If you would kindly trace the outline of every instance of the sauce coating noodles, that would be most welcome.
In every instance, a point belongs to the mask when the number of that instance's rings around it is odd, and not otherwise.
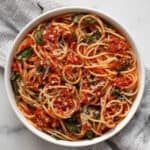
[[[84,139],[91,139],[100,136],[109,130],[115,128],[127,115],[138,91],[138,83],[137,62],[136,57],[132,48],[125,36],[120,33],[117,29],[99,17],[93,14],[79,13],[69,13],[57,16],[56,16],[40,24],[29,33],[25,37],[21,42],[16,50],[12,65],[11,83],[14,91],[18,107],[25,117],[37,128],[59,139],[73,141]]]

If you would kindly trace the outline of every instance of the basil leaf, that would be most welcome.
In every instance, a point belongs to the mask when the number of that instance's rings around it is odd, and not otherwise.
[[[109,28],[113,28],[112,25],[107,22],[104,22],[104,26],[108,27]]]
[[[39,64],[37,67],[37,71],[40,73],[45,73],[46,69],[45,67]]]
[[[94,110],[93,115],[95,118],[95,119],[100,120],[100,112],[99,111],[95,111]]]
[[[76,32],[72,32],[72,36],[74,41],[77,41],[77,37],[75,33]]]
[[[101,32],[100,34],[99,30],[96,30],[93,34],[93,35],[89,37],[88,42],[88,44],[91,44],[97,40],[101,37]]]
[[[95,84],[96,80],[92,79],[94,80],[90,80],[89,83],[90,84],[92,85]]]
[[[121,91],[119,89],[115,88],[114,88],[111,93],[112,96],[117,99],[117,98],[122,97]]]
[[[54,135],[52,135],[50,136],[57,140],[62,140],[60,138]]]
[[[98,31],[100,30],[96,30],[93,35],[97,40],[100,39],[101,35],[102,34]]]
[[[12,72],[11,75],[10,80],[13,81],[14,81],[21,78],[20,74],[15,72]]]
[[[16,81],[21,79],[21,78],[20,74],[16,72],[12,72],[11,74],[10,81],[11,79],[11,84],[14,92],[17,97],[19,94],[18,90],[19,88]]]
[[[81,16],[75,16],[73,19],[73,23],[77,25],[79,21],[80,17]]]
[[[67,128],[70,132],[76,133],[80,133],[80,128],[76,125],[71,122],[69,122],[65,121],[65,124]]]
[[[77,113],[75,114],[70,118],[65,120],[64,121],[64,122],[66,126],[66,127],[70,132],[75,133],[80,133],[80,127],[78,126],[80,126],[78,122],[79,117]]]
[[[61,81],[64,82],[65,82],[67,81],[63,78],[65,77],[61,77]]]
[[[86,43],[88,39],[88,36],[86,34],[80,42],[81,43]]]
[[[43,39],[43,35],[41,31],[36,31],[34,36],[35,38],[36,43],[40,45],[41,43],[42,45]]]
[[[73,117],[66,120],[65,121],[71,124],[75,124],[77,120],[77,117],[74,115]]]
[[[95,39],[95,37],[94,36],[90,36],[88,39],[88,44],[90,44],[94,43]]]
[[[126,60],[128,61],[126,61],[121,65],[116,67],[115,70],[118,71],[123,71],[127,69],[128,66],[129,68],[130,64],[131,66],[130,61]]]
[[[58,41],[61,45],[64,45],[64,40],[63,42],[62,36],[59,36]]]
[[[85,23],[95,23],[96,21],[92,18],[88,17],[84,19]]]
[[[85,107],[84,105],[83,111],[85,114],[90,115],[90,111],[91,107],[90,105],[86,105]]]
[[[85,43],[92,44],[93,43],[97,40],[100,39],[101,35],[102,34],[98,31],[100,30],[97,30],[90,36],[85,35],[81,41],[79,42],[82,43],[82,42]]]
[[[85,134],[85,135],[88,139],[92,139],[94,136],[93,132],[91,130],[87,130]]]
[[[19,90],[19,88],[16,81],[12,80],[11,79],[11,84],[14,92],[15,94],[15,96],[19,96],[18,88]]]
[[[33,51],[32,47],[29,46],[29,47],[22,49],[17,55],[16,53],[16,58],[21,61],[25,61],[29,59],[28,58],[32,55]]]
[[[78,84],[75,84],[76,89],[79,90],[80,88],[80,83],[76,83]]]

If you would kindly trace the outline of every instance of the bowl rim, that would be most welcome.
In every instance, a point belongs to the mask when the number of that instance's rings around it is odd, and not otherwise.
[[[130,35],[124,27],[110,15],[106,14],[106,13],[93,8],[84,7],[80,7],[76,6],[78,7],[68,7],[58,8],[51,10],[48,11],[40,15],[29,22],[19,33],[15,39],[9,52],[6,59],[5,70],[4,76],[5,82],[5,86],[9,101],[14,111],[21,122],[33,133],[42,139],[49,142],[53,143],[57,145],[73,147],[79,147],[88,146],[102,142],[112,137],[122,130],[129,122],[133,117],[142,99],[143,91],[144,93],[145,79],[145,71],[144,67],[143,60],[141,57],[140,52],[137,47],[137,46],[133,40]],[[112,130],[99,137],[94,138],[91,140],[71,141],[58,140],[45,133],[44,132],[37,129],[25,118],[18,108],[16,104],[13,92],[11,87],[10,80],[10,68],[14,51],[14,50],[17,46],[23,36],[30,31],[33,27],[42,22],[42,19],[45,20],[53,16],[60,14],[66,13],[68,12],[87,12],[95,14],[99,16],[105,20],[109,22],[118,29],[126,36],[128,40],[134,48],[137,57],[140,80],[139,87],[139,91],[136,97],[128,115]]]

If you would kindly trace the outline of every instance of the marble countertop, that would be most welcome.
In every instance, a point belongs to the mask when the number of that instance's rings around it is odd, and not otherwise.
[[[83,6],[88,6],[93,7],[105,12],[118,20],[119,20],[119,22],[125,26],[131,35],[135,40],[144,59],[145,64],[146,66],[150,66],[150,36],[149,38],[150,32],[150,1],[148,0],[113,0],[96,0],[92,1],[90,0],[80,1],[71,0],[67,1],[64,1],[64,7],[66,4],[66,6],[71,4]],[[22,125],[22,124],[18,119],[14,113],[9,103],[4,86],[4,81],[3,77],[4,71],[3,69],[0,69],[0,142],[1,150],[5,149],[6,150],[38,150],[63,149],[72,149],[70,148],[60,147],[53,144],[48,143],[42,140],[34,135]],[[101,149],[101,145],[105,145],[105,143],[101,143],[98,149]],[[114,150],[116,150],[115,147]]]

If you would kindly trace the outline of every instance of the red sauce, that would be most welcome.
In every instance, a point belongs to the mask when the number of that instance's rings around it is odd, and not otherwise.
[[[105,73],[105,70],[101,68],[94,69],[96,70],[96,73],[103,74]]]
[[[37,123],[35,124],[42,128],[46,128],[50,127],[55,128],[59,126],[59,122],[55,119],[54,119],[47,115],[43,109],[38,109],[34,112],[35,118],[33,119],[34,121],[34,123]]]
[[[29,37],[26,37],[20,45],[18,49],[18,51],[19,51],[30,46],[34,44],[34,42],[32,38],[28,36]]]
[[[91,125],[86,123],[82,125],[83,130],[87,130],[91,128]]]
[[[18,62],[15,58],[14,61],[14,62],[11,67],[13,72],[19,72],[19,69]]]
[[[126,77],[119,77],[115,79],[114,78],[113,85],[113,86],[117,87],[121,89],[125,88],[124,87],[129,85],[129,83],[130,85],[132,81],[128,78]]]
[[[125,41],[121,40],[118,38],[113,36],[112,40],[109,42],[108,51],[114,53],[118,52],[122,52],[123,50],[123,52],[129,48],[129,46]]]
[[[60,33],[61,32],[58,32],[54,27],[50,27],[52,28],[46,30],[43,36],[43,40],[46,42],[47,41],[56,42],[57,39]]]
[[[62,98],[63,97],[59,97],[55,100],[54,105],[55,107],[60,110],[65,111],[68,109],[72,108],[73,106],[73,104],[72,99]]]

